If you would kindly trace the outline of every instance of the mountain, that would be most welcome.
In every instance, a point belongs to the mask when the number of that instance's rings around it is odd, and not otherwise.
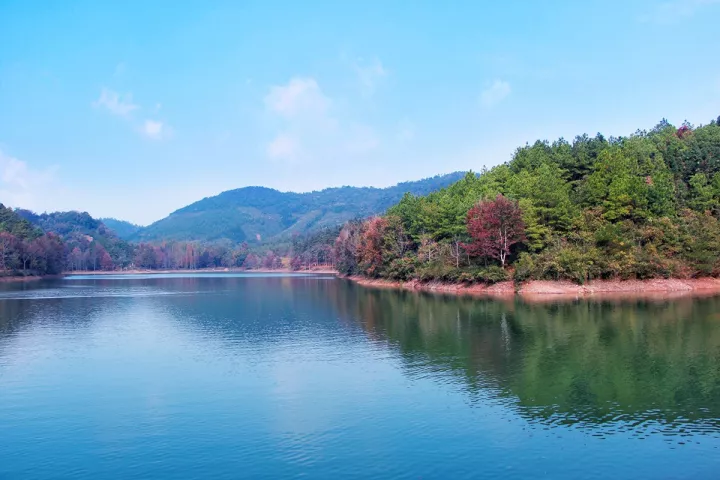
[[[107,252],[115,265],[126,265],[131,262],[133,254],[133,248],[129,243],[118,236],[100,220],[95,219],[86,212],[69,211],[38,214],[28,210],[16,209],[15,211],[18,215],[43,231],[57,234],[67,246],[68,250],[72,250],[77,247],[80,253],[93,252],[99,249],[98,244]]]
[[[324,227],[338,225],[355,218],[363,218],[381,213],[401,199],[405,193],[424,195],[454,183],[464,176],[466,172],[454,172],[417,181],[406,182],[387,188],[359,187],[340,187],[305,193],[282,192],[264,187],[248,187],[227,191],[213,197],[206,198],[178,210],[129,237],[132,241],[191,240],[208,241],[227,239],[237,242],[245,241],[252,243],[281,238],[296,233],[304,233]]]
[[[8,233],[22,240],[28,239],[32,240],[42,235],[42,230],[36,225],[26,219],[17,211],[7,207],[0,203],[0,232]]]
[[[100,218],[99,220],[118,235],[121,239],[128,240],[138,233],[143,227],[130,222],[113,218]]]

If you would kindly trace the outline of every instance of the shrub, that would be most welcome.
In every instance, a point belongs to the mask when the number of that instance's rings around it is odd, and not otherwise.
[[[536,272],[535,256],[527,252],[522,252],[515,263],[515,269],[513,279],[517,282],[521,282],[529,280],[533,278]]]
[[[384,272],[384,276],[390,279],[405,281],[414,277],[416,272],[417,260],[415,256],[406,255],[406,256],[392,260]]]
[[[479,269],[475,274],[474,279],[475,281],[483,283],[492,284],[508,280],[509,276],[508,272],[499,266],[493,265]]]

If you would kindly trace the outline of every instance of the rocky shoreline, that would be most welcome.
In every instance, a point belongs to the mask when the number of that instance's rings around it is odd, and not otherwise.
[[[511,281],[501,282],[493,285],[438,282],[421,282],[417,280],[403,282],[379,279],[372,279],[360,276],[352,276],[348,279],[362,286],[382,288],[396,288],[415,291],[421,291],[460,295],[469,295],[505,298],[519,296],[527,300],[542,300],[571,299],[585,297],[620,298],[641,298],[664,299],[688,296],[704,296],[720,294],[720,279],[714,278],[684,279],[620,280],[598,280],[585,285],[580,285],[567,281],[529,281],[518,285]]]

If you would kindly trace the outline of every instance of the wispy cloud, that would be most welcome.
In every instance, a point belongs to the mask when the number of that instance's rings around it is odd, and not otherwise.
[[[121,117],[134,128],[133,129],[149,139],[156,140],[166,139],[171,136],[172,130],[166,122],[148,118],[139,121],[133,114],[136,110],[143,110],[140,105],[133,102],[132,94],[128,93],[124,94],[119,93],[107,88],[102,88],[99,99],[93,102],[93,107],[105,110],[114,115]],[[161,111],[161,103],[156,103],[154,107],[150,109],[149,114],[156,115]]]
[[[170,132],[169,128],[161,121],[158,121],[146,119],[143,124],[141,132],[147,137],[154,140],[158,140],[169,137]]]
[[[57,166],[45,169],[34,169],[24,162],[8,155],[0,150],[0,197],[5,204],[14,207],[19,207],[38,210],[45,206],[42,198],[47,195],[48,189],[56,180]]]
[[[681,20],[693,17],[702,9],[713,5],[720,5],[720,0],[674,0],[659,3],[650,11],[641,16],[639,20],[644,23],[670,24]]]
[[[491,85],[481,92],[480,97],[480,102],[484,107],[489,108],[496,105],[501,102],[511,94],[511,87],[508,82],[500,80],[495,80]]]
[[[280,133],[267,145],[267,155],[272,159],[279,159],[292,161],[296,159],[300,156],[300,148],[296,139],[291,135],[287,133]]]
[[[380,60],[376,58],[370,61],[366,61],[360,58],[353,62],[352,63],[352,69],[356,72],[362,91],[365,96],[372,96],[375,92],[380,82],[388,73]]]
[[[321,115],[325,114],[329,107],[331,102],[321,91],[315,79],[304,77],[295,77],[285,85],[271,87],[269,92],[265,98],[266,107],[270,110],[286,118],[291,118],[301,115],[305,115],[312,114]]]
[[[378,147],[379,141],[372,127],[352,121],[347,115],[335,110],[335,102],[323,92],[319,84],[313,77],[293,77],[287,84],[272,86],[264,99],[266,112],[278,123],[279,127],[265,146],[265,152],[268,158],[275,161],[281,160],[291,163],[303,164],[329,162],[366,152]]]
[[[100,96],[92,105],[97,108],[103,108],[110,112],[111,114],[121,116],[129,116],[134,110],[140,109],[138,105],[133,103],[132,94],[120,94],[107,88],[102,88]]]

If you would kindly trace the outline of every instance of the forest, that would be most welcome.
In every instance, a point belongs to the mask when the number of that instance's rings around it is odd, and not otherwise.
[[[477,174],[469,173],[459,182],[425,196],[406,195],[384,215],[344,225],[334,247],[336,267],[343,274],[400,280],[408,279],[490,283],[511,279],[518,281],[531,279],[570,280],[581,284],[596,279],[688,278],[720,275],[720,117],[704,126],[694,127],[686,122],[678,128],[663,120],[650,131],[638,131],[628,137],[578,136],[571,142],[561,139],[554,142],[538,141],[518,149],[509,162]]]
[[[101,221],[93,218],[86,212],[60,212],[37,214],[27,210],[7,208],[0,203],[0,276],[38,276],[81,271],[113,271],[131,269],[158,270],[179,270],[239,268],[248,269],[268,269],[291,268],[297,270],[320,266],[327,267],[333,264],[333,243],[341,228],[324,228],[308,234],[295,234],[288,240],[249,246],[246,242],[237,244],[226,238],[211,242],[189,241],[164,241],[149,243],[131,243],[119,237]]]
[[[45,234],[41,229],[19,215],[14,211],[0,204],[0,274],[8,275],[21,274],[59,274],[65,269],[65,246],[57,234],[49,233]]]
[[[292,235],[312,233],[323,228],[334,227],[354,218],[365,218],[382,213],[399,201],[407,191],[417,195],[424,195],[458,181],[466,172],[455,172],[447,174],[399,184],[387,188],[355,187],[347,186],[303,193],[283,192],[270,188],[253,186],[226,191],[215,196],[202,199],[173,212],[168,216],[145,227],[137,228],[131,233],[133,225],[123,225],[121,229],[128,232],[127,240],[138,242],[187,241],[199,241],[204,243],[225,240],[238,244],[244,242],[257,245],[287,241]],[[110,226],[120,227],[117,221],[110,220]]]
[[[518,148],[510,161],[479,173],[467,172],[455,182],[426,194],[407,193],[380,215],[354,219],[267,239],[255,238],[243,241],[209,233],[215,240],[176,240],[169,238],[133,243],[119,236],[102,221],[80,212],[36,213],[0,206],[0,275],[38,275],[91,270],[236,268],[251,269],[291,269],[334,268],[342,274],[384,279],[484,283],[537,279],[566,280],[583,283],[596,279],[688,278],[720,275],[720,117],[701,127],[685,123],[678,128],[663,120],[650,131],[638,131],[626,137],[578,136],[573,140],[540,141]],[[139,227],[109,218],[109,224],[130,230]],[[447,176],[416,183],[425,187],[445,181]]]

